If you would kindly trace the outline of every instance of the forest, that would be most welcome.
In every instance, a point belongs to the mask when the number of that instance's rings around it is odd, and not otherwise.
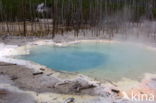
[[[59,31],[63,32],[65,30],[73,30],[78,31],[79,29],[86,28],[96,27],[100,25],[101,26],[107,26],[108,24],[112,24],[117,21],[130,22],[138,23],[142,20],[144,19],[151,20],[155,20],[156,18],[156,1],[154,0],[1,0],[0,3],[0,29],[2,29],[5,31],[9,32],[20,31],[26,35],[28,33],[34,33],[34,32],[38,33],[42,31],[44,31],[44,33],[52,33],[54,34]],[[118,16],[122,18],[118,18],[118,20],[114,20],[113,18]],[[15,21],[17,24],[18,22],[19,27],[16,27]],[[20,30],[15,30],[18,28]],[[40,22],[40,21],[44,21],[45,22]],[[14,26],[15,27],[10,27],[10,26]],[[40,10],[38,9],[40,6]],[[5,26],[3,25],[6,24]]]

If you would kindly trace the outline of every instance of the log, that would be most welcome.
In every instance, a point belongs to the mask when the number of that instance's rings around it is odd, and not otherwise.
[[[0,64],[0,66],[10,66],[15,65],[17,64]]]
[[[5,90],[0,90],[0,95],[6,95],[8,92]]]
[[[111,91],[118,94],[120,93],[120,90],[112,89]]]
[[[91,89],[96,87],[96,86],[92,84],[88,84],[87,86],[83,86],[79,83],[76,83],[73,87],[72,89],[76,92],[79,92],[86,89]]]
[[[43,72],[36,72],[38,73],[33,73],[34,76],[43,74]]]

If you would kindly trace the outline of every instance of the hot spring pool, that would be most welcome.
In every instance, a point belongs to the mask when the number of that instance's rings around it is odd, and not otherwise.
[[[109,80],[117,81],[122,79],[123,78],[127,78],[131,79],[138,80],[146,73],[156,73],[156,51],[148,49],[142,46],[132,44],[128,43],[112,43],[92,42],[80,42],[82,43],[74,44],[65,47],[53,46],[36,46],[30,50],[30,54],[29,55],[19,56],[18,58],[35,62],[57,70],[71,72],[79,72],[81,73],[97,79],[100,80],[106,79]]]

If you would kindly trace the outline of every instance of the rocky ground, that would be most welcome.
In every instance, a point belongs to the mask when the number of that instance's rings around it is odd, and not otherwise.
[[[106,101],[111,103],[114,101],[122,101],[120,93],[121,92],[114,87],[106,87],[105,86],[86,77],[85,76],[72,74],[56,72],[46,68],[42,68],[41,67],[39,71],[33,71],[32,69],[21,66],[14,64],[5,63],[1,62],[0,65],[0,103],[72,103],[69,101],[75,101],[75,103],[105,103],[102,101]],[[65,102],[68,101],[70,102]]]

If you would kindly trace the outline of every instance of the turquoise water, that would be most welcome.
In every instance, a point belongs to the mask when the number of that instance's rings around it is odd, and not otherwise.
[[[82,43],[70,45],[70,46],[63,47],[53,46],[37,46],[31,49],[29,55],[26,55],[18,57],[26,60],[30,60],[40,64],[45,65],[50,68],[52,68],[56,70],[72,72],[79,72],[97,79],[102,80],[106,79],[115,81],[120,80],[123,78],[137,79],[142,78],[143,74],[148,72],[149,73],[155,73],[156,71],[156,52],[143,47],[131,44],[125,43],[103,43],[91,42],[83,43],[82,41]]]

